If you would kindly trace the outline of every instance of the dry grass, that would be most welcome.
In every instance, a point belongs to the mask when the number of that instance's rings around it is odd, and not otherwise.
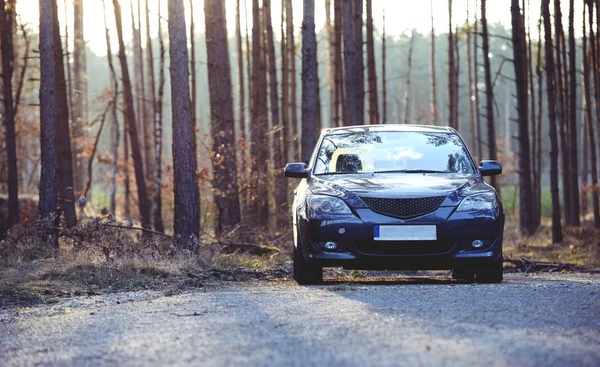
[[[563,242],[559,244],[552,244],[551,227],[551,221],[544,219],[542,225],[533,236],[524,236],[520,234],[517,222],[507,222],[505,226],[504,247],[504,252],[505,256],[513,259],[518,259],[522,257],[535,261],[539,261],[571,264],[581,266],[593,270],[600,270],[600,229],[596,229],[590,221],[584,221],[581,227],[577,228],[573,227],[569,227],[563,228]]]
[[[259,243],[236,246],[201,241],[198,252],[178,250],[167,236],[141,235],[139,231],[104,226],[107,222],[101,218],[80,223],[76,228],[63,233],[59,241],[59,249],[53,248],[52,244],[41,240],[39,232],[35,227],[25,226],[14,228],[0,244],[0,307],[11,305],[28,305],[43,302],[51,302],[61,296],[88,295],[110,292],[152,289],[171,293],[204,286],[204,284],[222,280],[244,280],[260,278],[286,278],[287,273],[281,270],[290,257],[283,248],[263,246]],[[135,222],[124,224],[134,226]]]

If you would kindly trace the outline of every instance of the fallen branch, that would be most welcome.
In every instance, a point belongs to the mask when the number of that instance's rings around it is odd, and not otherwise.
[[[537,261],[533,261],[524,257],[519,258],[521,259],[512,259],[504,257],[503,261],[510,263],[514,265],[516,269],[526,273],[543,272],[553,272],[570,271],[575,272],[598,273],[599,271],[592,270],[585,267],[573,264],[565,263],[557,263]]]

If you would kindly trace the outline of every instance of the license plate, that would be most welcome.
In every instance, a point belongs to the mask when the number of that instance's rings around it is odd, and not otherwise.
[[[379,241],[430,241],[437,240],[437,227],[434,225],[374,225],[374,240]]]

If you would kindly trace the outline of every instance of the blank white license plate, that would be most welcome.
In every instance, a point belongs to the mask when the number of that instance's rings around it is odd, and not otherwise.
[[[437,227],[434,225],[374,225],[374,240],[379,241],[418,241],[437,240]]]

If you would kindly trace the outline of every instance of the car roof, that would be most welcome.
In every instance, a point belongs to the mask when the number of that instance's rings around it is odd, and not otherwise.
[[[363,125],[347,126],[331,128],[327,128],[322,131],[325,135],[362,132],[389,131],[408,132],[437,132],[458,133],[455,129],[445,126],[422,125],[412,124],[378,124],[376,125]]]

